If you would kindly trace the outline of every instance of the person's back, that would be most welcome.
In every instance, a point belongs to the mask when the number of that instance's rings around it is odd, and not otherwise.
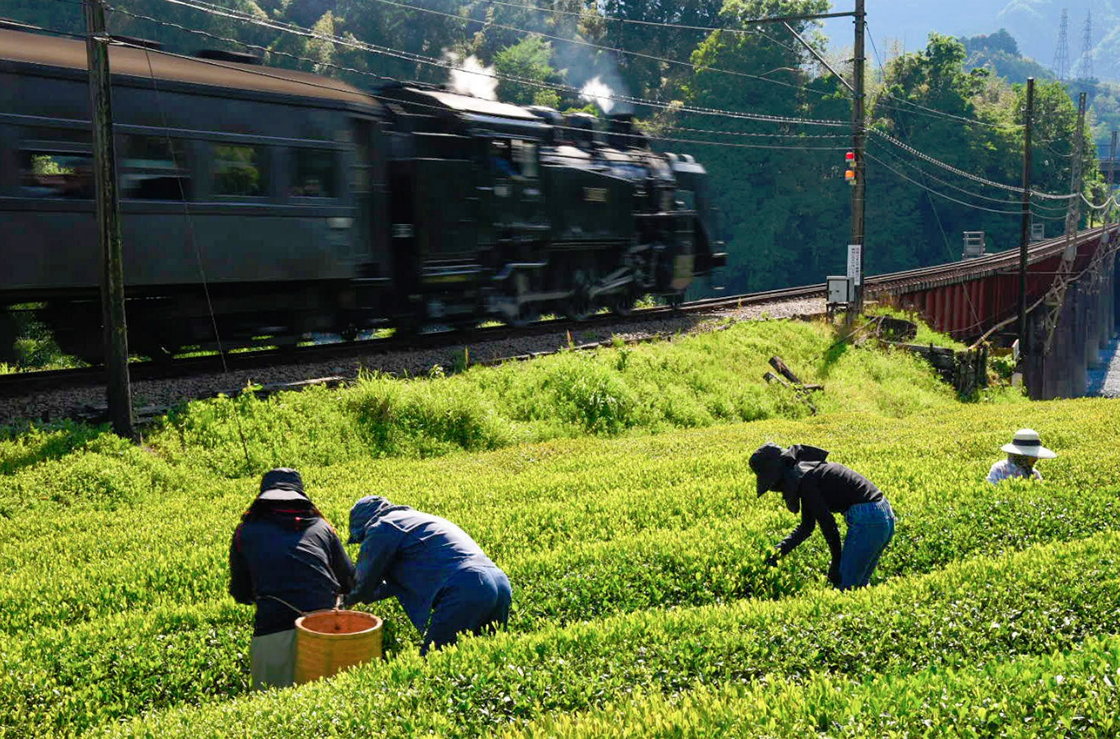
[[[321,518],[308,518],[284,514],[266,513],[240,525],[234,536],[234,543],[252,576],[252,590],[243,589],[233,595],[238,602],[257,605],[254,634],[259,636],[290,629],[301,612],[332,608],[338,594],[349,590],[350,582],[341,583],[334,572],[348,567],[330,554],[340,549],[335,531]]]
[[[302,612],[327,609],[335,605],[337,596],[349,591],[353,580],[354,568],[337,535],[303,491],[302,479],[294,469],[278,468],[265,474],[261,482],[261,491],[245,513],[231,540],[229,554],[230,579],[229,592],[237,602],[256,606],[251,655],[253,689],[291,685],[294,675],[295,620]]]
[[[415,627],[425,635],[424,653],[432,645],[454,644],[456,634],[466,630],[477,632],[489,624],[504,624],[508,616],[511,591],[507,577],[470,537],[457,525],[443,518],[391,503],[379,496],[369,496],[358,501],[351,511],[350,542],[362,544],[357,570],[357,582],[348,602],[370,602],[396,596]]]

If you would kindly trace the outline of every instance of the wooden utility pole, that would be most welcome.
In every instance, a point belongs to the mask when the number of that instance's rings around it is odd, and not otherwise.
[[[87,53],[89,69],[89,86],[92,116],[97,218],[100,249],[100,284],[108,408],[113,429],[120,437],[135,438],[129,379],[121,233],[113,135],[110,67],[108,49],[110,40],[106,31],[104,0],[83,0],[87,30]]]
[[[1031,211],[1030,213],[1032,151],[1031,137],[1033,121],[1034,95],[1034,78],[1030,77],[1027,81],[1024,133],[1023,167],[1022,172],[1022,207],[1019,276],[1018,331],[1020,357],[1025,357],[1028,348],[1027,305],[1027,287],[1028,249],[1030,237]]]
[[[864,223],[865,209],[865,82],[864,78],[865,56],[865,27],[866,23],[865,0],[856,0],[854,16],[853,96],[852,113],[853,149],[855,156],[853,167],[855,178],[852,188],[852,223],[850,245],[858,249],[858,267],[856,271],[854,309],[849,315],[863,313],[863,274],[865,227]]]

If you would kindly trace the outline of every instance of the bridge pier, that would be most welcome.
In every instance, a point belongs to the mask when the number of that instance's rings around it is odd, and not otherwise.
[[[1088,371],[1101,365],[1100,351],[1114,338],[1120,315],[1120,264],[1112,254],[1097,278],[1085,277],[1067,286],[1048,351],[1046,345],[1049,332],[1046,325],[1050,307],[1042,304],[1028,316],[1028,341],[1023,361],[1024,379],[1030,399],[1043,400],[1084,396],[1088,389]]]

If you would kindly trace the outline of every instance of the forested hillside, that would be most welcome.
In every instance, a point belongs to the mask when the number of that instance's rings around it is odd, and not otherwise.
[[[111,32],[161,41],[167,49],[187,53],[212,46],[264,54],[266,63],[340,76],[369,89],[392,77],[450,84],[477,95],[568,108],[632,109],[661,149],[692,154],[712,172],[716,201],[722,211],[731,262],[721,279],[731,291],[763,289],[822,280],[826,274],[842,272],[850,227],[850,189],[844,178],[845,152],[851,145],[849,91],[780,25],[750,24],[758,16],[829,11],[828,0],[693,0],[661,4],[608,0],[592,5],[576,0],[537,4],[530,0],[226,0],[215,6],[193,0],[121,0],[110,17]],[[1018,245],[1020,207],[1017,194],[978,180],[1017,186],[1021,168],[1023,91],[982,68],[971,70],[963,43],[934,33],[924,50],[907,53],[875,44],[869,45],[869,138],[866,271],[876,273],[959,259],[963,230],[986,230],[990,251]],[[1076,113],[1069,95],[1058,83],[1039,81],[1033,180],[1038,191],[1068,193]],[[76,3],[0,0],[0,15],[58,30],[81,30],[81,9]],[[1060,232],[1064,201],[1037,199],[1034,208],[1050,235]],[[830,43],[815,24],[800,21],[792,27],[825,55]],[[1098,177],[1092,146],[1087,146],[1084,163],[1090,181]],[[930,158],[973,175],[972,180],[943,167]],[[849,75],[841,53],[833,66]]]

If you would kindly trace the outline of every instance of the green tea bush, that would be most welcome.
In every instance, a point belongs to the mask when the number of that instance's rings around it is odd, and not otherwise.
[[[1094,634],[1120,630],[1120,534],[1105,533],[1084,541],[1041,547],[1005,557],[953,565],[939,573],[851,593],[820,591],[780,602],[743,601],[723,606],[668,611],[656,609],[591,623],[542,629],[534,634],[468,639],[460,646],[427,657],[402,656],[386,664],[360,668],[332,681],[195,710],[181,709],[127,724],[119,734],[131,736],[218,736],[234,725],[243,736],[413,735],[430,732],[448,736],[474,736],[508,725],[608,705],[645,690],[673,694],[704,684],[735,682],[747,684],[778,674],[803,682],[822,672],[858,681],[1001,662],[1019,655],[1042,655],[1072,648]]]
[[[1112,737],[1120,733],[1120,637],[1090,638],[1069,652],[990,663],[982,667],[923,670],[913,674],[859,680],[817,672],[802,680],[792,680],[776,675],[748,684],[734,683],[721,689],[708,684],[672,697],[650,696],[586,714],[546,716],[521,730],[503,732],[504,739],[548,737],[575,739],[586,737],[664,737],[704,739],[713,736],[798,738],[818,735],[856,738],[891,736],[968,737],[1032,737],[1047,736]]]

